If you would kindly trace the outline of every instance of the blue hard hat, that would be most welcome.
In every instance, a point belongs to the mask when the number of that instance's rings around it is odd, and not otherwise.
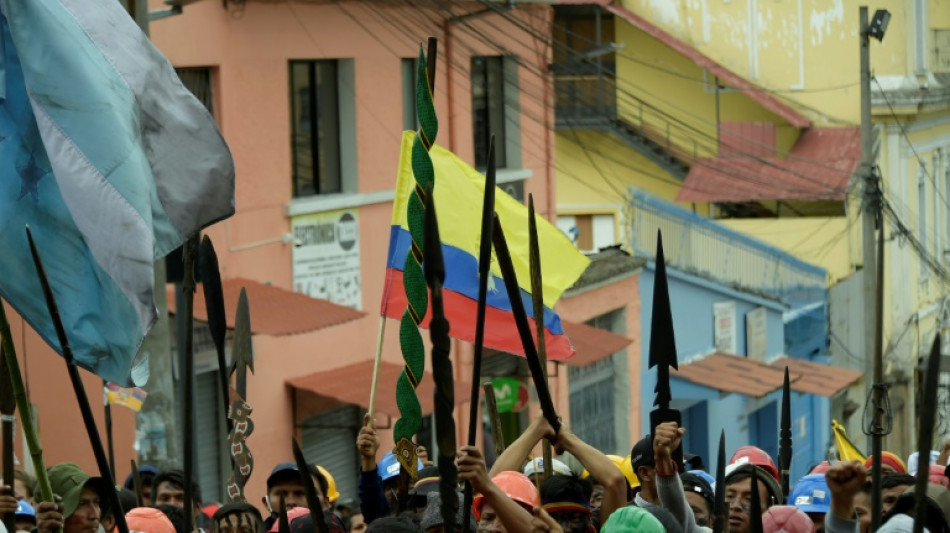
[[[35,525],[36,519],[36,514],[34,509],[29,503],[24,500],[19,500],[17,509],[14,514],[18,518],[28,518],[32,520]]]
[[[377,472],[383,482],[393,478],[400,474],[400,465],[393,451],[389,451],[382,459],[377,466]],[[421,460],[417,459],[417,470],[422,470],[424,466]]]
[[[715,478],[707,472],[703,470],[689,470],[688,473],[696,475],[705,480],[710,486],[710,487],[715,488]]]
[[[143,464],[138,466],[138,471],[140,476],[144,474],[148,474],[154,476],[158,474],[159,470],[155,467],[147,464]],[[127,477],[124,482],[123,486],[127,489],[134,490],[134,473],[129,473]]]
[[[827,513],[830,509],[830,505],[831,501],[829,488],[824,474],[810,474],[803,477],[794,487],[789,498],[789,504],[793,505],[805,513]]]

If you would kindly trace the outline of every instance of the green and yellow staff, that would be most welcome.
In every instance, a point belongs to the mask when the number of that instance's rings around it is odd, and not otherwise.
[[[428,308],[428,292],[422,266],[424,256],[426,199],[427,191],[432,191],[435,184],[434,168],[429,153],[438,133],[438,123],[433,102],[434,75],[437,45],[436,39],[429,38],[428,60],[420,45],[419,64],[417,74],[417,112],[420,128],[413,142],[411,160],[415,185],[407,209],[407,220],[412,243],[404,265],[404,285],[408,303],[400,323],[400,344],[404,360],[404,367],[397,381],[396,399],[401,418],[394,425],[395,454],[404,472],[415,478],[417,473],[417,458],[412,438],[421,428],[421,407],[415,391],[425,369],[425,350],[419,328]]]

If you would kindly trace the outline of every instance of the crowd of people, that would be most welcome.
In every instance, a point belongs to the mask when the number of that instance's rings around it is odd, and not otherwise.
[[[755,533],[760,519],[762,533],[870,533],[872,523],[871,461],[822,461],[784,493],[774,458],[756,446],[741,446],[731,457],[721,484],[707,471],[702,458],[685,454],[683,464],[672,459],[687,429],[665,422],[634,445],[628,458],[603,454],[563,427],[556,431],[540,416],[490,466],[479,448],[464,445],[457,453],[458,511],[453,524],[444,524],[438,469],[420,448],[417,476],[400,498],[400,465],[391,451],[377,462],[381,441],[368,417],[355,442],[360,459],[357,505],[341,503],[333,475],[319,465],[302,474],[294,461],[277,464],[269,473],[261,508],[246,502],[203,505],[199,486],[192,481],[192,522],[200,533],[277,533],[281,528],[280,509],[285,509],[290,533],[312,533],[316,531],[305,493],[305,474],[312,478],[329,532],[412,532],[477,531],[481,533],[591,532],[696,533],[713,531],[717,493],[725,494],[723,533]],[[111,487],[68,461],[47,469],[55,501],[39,501],[35,478],[17,469],[13,488],[0,485],[0,515],[14,514],[16,532],[57,533],[110,533],[116,530],[116,514],[122,512],[130,530],[143,533],[184,533],[184,473],[180,470],[161,470],[141,465],[137,476],[129,475],[123,486]],[[905,462],[890,452],[882,453],[881,532],[913,532],[916,475],[927,476],[925,530],[931,533],[950,533],[950,470],[950,440],[940,452],[933,452],[927,472],[918,474],[916,453]],[[551,460],[551,476],[545,477],[543,459],[530,457],[542,441],[550,442],[557,457]],[[475,496],[469,513],[463,513],[462,482],[470,483]],[[109,490],[115,490],[121,510],[112,508]]]

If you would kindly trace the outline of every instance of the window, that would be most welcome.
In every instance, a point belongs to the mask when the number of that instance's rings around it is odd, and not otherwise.
[[[340,124],[340,102],[338,84],[338,62],[334,60],[318,60],[314,61],[290,61],[291,117],[293,163],[293,193],[295,197],[336,193],[344,192],[341,167]]]
[[[505,71],[504,58],[500,56],[478,56],[472,58],[471,72],[472,84],[474,144],[475,152],[474,158],[476,168],[483,169],[487,167],[487,155],[491,136],[495,134],[495,159],[497,168],[507,168],[507,151],[505,89]]]
[[[928,253],[929,247],[929,235],[927,229],[927,219],[928,221],[926,190],[926,163],[922,161],[919,162],[917,181],[917,197],[918,218],[917,237],[922,248],[921,256],[919,259],[919,277],[920,281],[924,281],[928,278],[929,270],[925,257]]]
[[[213,116],[214,114],[214,104],[212,88],[212,80],[211,69],[207,67],[191,67],[187,68],[176,68],[175,70],[184,86],[198,99]]]
[[[415,131],[418,130],[418,124],[416,98],[417,98],[416,83],[418,63],[418,58],[403,58],[401,62],[403,97],[403,129]]]

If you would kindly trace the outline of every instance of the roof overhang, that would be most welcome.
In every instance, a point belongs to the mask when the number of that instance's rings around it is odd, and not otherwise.
[[[277,287],[260,283],[249,279],[236,278],[221,281],[228,329],[233,329],[235,313],[242,288],[246,290],[250,312],[252,334],[279,336],[306,333],[342,324],[365,317],[367,314],[361,311]],[[203,322],[209,321],[202,284],[198,284],[194,299],[194,319]],[[174,287],[168,287],[167,292],[169,313],[175,313]]]

